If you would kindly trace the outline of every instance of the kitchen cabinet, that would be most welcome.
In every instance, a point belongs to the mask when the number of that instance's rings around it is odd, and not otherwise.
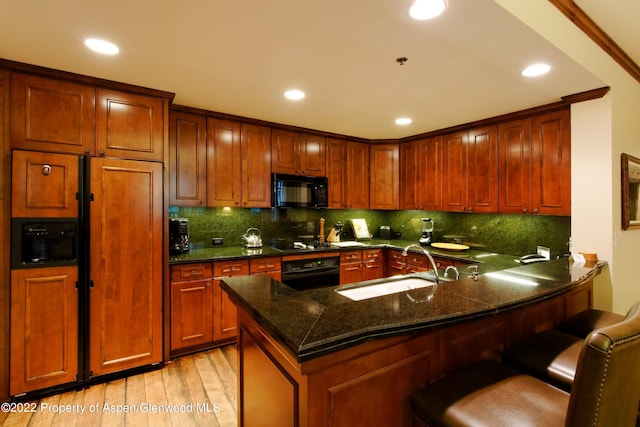
[[[342,251],[340,254],[340,285],[358,282],[362,281],[362,250],[352,250],[350,251]]]
[[[384,266],[383,249],[373,249],[342,251],[340,254],[340,285],[381,278],[385,276]]]
[[[162,362],[163,316],[163,229],[163,164],[156,162],[147,162],[93,157],[91,161],[90,189],[94,196],[90,212],[91,233],[90,238],[90,267],[93,283],[90,293],[89,363],[94,377],[136,367]]]
[[[271,152],[270,129],[266,127],[207,117],[207,206],[214,207],[271,207]]]
[[[213,326],[214,341],[222,341],[231,340],[236,337],[237,327],[237,319],[235,306],[229,298],[227,293],[220,288],[220,280],[225,277],[229,277],[249,274],[249,259],[238,259],[240,260],[218,261],[214,262],[214,285],[213,289],[214,307],[213,313],[214,317]]]
[[[346,157],[343,161],[345,168],[343,193],[345,202],[345,207],[355,209],[369,209],[369,144],[351,141],[346,143]]]
[[[399,208],[399,165],[400,161],[399,156],[399,144],[374,144],[370,146],[370,158],[369,162],[370,174],[370,181],[369,188],[370,194],[369,209],[378,209],[395,210]]]
[[[456,132],[443,136],[443,207],[444,211],[461,212],[497,212],[498,207],[497,192],[498,187],[497,126],[489,126],[480,128]]]
[[[175,265],[170,267],[171,285],[171,352],[174,353],[179,350],[213,343],[213,268],[211,262]]]
[[[78,279],[78,267],[74,266],[12,270],[11,275],[11,320],[10,341],[10,396],[44,388],[74,382],[78,373],[78,296],[76,286]]]
[[[11,97],[10,104],[11,126],[11,148],[66,153],[80,155],[95,155],[95,89],[88,85],[23,74],[13,73],[11,80]]]
[[[570,130],[570,114],[568,108],[554,112],[539,114],[534,116],[499,124],[499,175],[500,179],[499,204],[499,213],[570,215],[571,211]]]
[[[272,139],[271,146],[272,172],[286,174],[312,176],[326,176],[326,138],[315,135],[278,129],[274,129],[272,133]]]
[[[97,155],[102,156],[162,162],[164,158],[165,124],[168,118],[168,101],[161,98],[98,88],[96,92],[96,133]]]
[[[15,150],[12,154],[12,208],[11,213],[13,217],[48,217],[69,218],[78,216],[78,201],[76,197],[79,180],[79,165],[77,156],[62,154]]]
[[[442,172],[443,140],[441,136],[437,136],[405,143],[400,145],[400,209],[442,211],[443,206],[442,195]]]
[[[571,214],[571,149],[570,126],[570,110],[567,108],[563,110],[532,116],[532,151],[533,155],[532,168],[532,209],[538,209],[539,214],[562,215],[567,216]]]
[[[281,257],[266,257],[262,258],[251,258],[249,262],[249,275],[260,274],[267,274],[277,280],[281,280]]]
[[[327,171],[329,195],[329,208],[353,208],[365,209],[369,208],[369,144],[352,141],[334,139],[330,138],[327,142]]]
[[[168,99],[95,87],[91,85],[16,73],[12,75],[11,98],[11,148],[56,152],[80,155],[101,156],[157,161],[162,162],[164,154],[165,129],[164,125],[168,112]]]
[[[169,116],[170,120],[169,127],[169,194],[171,206],[187,206],[198,207],[205,206],[207,193],[207,176],[206,172],[207,158],[207,122],[205,117],[201,115],[175,111],[171,111]]]

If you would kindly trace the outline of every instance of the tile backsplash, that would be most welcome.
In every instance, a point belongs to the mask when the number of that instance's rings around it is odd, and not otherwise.
[[[459,238],[466,244],[483,250],[518,256],[535,252],[537,245],[550,247],[553,257],[566,251],[571,229],[571,218],[555,216],[463,213],[403,210],[393,211],[342,209],[321,209],[267,208],[263,209],[229,208],[204,208],[170,207],[169,217],[184,217],[189,219],[190,241],[194,247],[210,247],[212,237],[223,237],[225,246],[238,246],[242,244],[241,236],[249,228],[254,227],[260,229],[264,245],[271,245],[272,239],[281,238],[312,242],[319,231],[320,218],[325,218],[325,237],[337,222],[344,224],[345,240],[353,239],[350,219],[361,218],[366,220],[370,233],[377,238],[380,226],[389,225],[393,232],[401,232],[402,240],[417,241],[421,235],[422,223],[421,218],[428,217],[434,221],[434,241],[452,241]]]

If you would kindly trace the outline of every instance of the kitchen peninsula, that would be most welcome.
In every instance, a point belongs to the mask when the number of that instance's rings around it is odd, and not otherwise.
[[[340,295],[336,290],[346,286],[296,291],[267,275],[224,278],[220,284],[238,308],[239,397],[238,401],[239,425],[248,426],[269,424],[285,426],[368,425],[411,425],[408,396],[426,384],[450,371],[482,358],[498,358],[503,350],[512,344],[540,330],[552,328],[565,318],[591,306],[592,280],[599,270],[599,265],[588,266],[573,264],[567,258],[529,265],[490,271],[479,276],[478,280],[468,277],[427,287],[356,301]]]

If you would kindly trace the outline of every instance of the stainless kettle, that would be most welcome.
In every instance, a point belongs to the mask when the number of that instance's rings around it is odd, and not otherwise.
[[[256,228],[249,228],[241,237],[243,241],[246,248],[262,248],[262,240],[260,234],[260,230]]]

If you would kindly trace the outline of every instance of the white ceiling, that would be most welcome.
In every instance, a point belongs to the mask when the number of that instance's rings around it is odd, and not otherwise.
[[[437,20],[420,22],[409,19],[407,12],[412,0],[240,0],[116,0],[98,2],[82,0],[0,0],[0,58],[4,58],[177,93],[174,103],[253,118],[370,139],[403,137],[553,102],[562,96],[606,86],[491,0],[448,0],[448,10]],[[579,4],[636,59],[640,59],[638,26],[630,19],[640,17],[638,0],[578,0]],[[103,37],[120,45],[121,53],[114,57],[99,56],[82,45],[85,37]],[[548,61],[553,67],[550,75],[527,80],[519,75],[522,68],[533,61]],[[308,97],[296,103],[283,99],[284,90],[295,87],[304,90]],[[403,128],[394,124],[395,117],[411,116],[414,123]],[[406,65],[397,65],[396,57],[408,57]],[[620,12],[630,25],[622,28]]]

